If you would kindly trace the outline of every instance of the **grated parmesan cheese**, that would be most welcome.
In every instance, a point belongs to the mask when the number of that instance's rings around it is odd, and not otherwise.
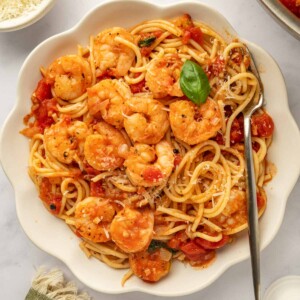
[[[36,9],[37,7],[43,0],[0,0],[0,22],[20,17],[21,16],[27,14],[32,11]]]

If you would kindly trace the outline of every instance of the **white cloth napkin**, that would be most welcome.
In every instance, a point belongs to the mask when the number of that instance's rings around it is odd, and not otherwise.
[[[48,272],[43,268],[40,268],[34,278],[32,282],[31,288],[26,296],[25,300],[91,300],[91,297],[86,293],[79,293],[77,288],[73,282],[66,282],[63,275],[62,271],[58,269],[53,269]]]

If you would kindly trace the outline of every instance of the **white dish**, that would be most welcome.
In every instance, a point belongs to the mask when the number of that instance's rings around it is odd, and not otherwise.
[[[276,0],[259,0],[259,1],[262,5],[271,15],[278,23],[295,37],[300,40],[300,18],[299,18],[286,8],[280,1]]]
[[[27,174],[27,163],[29,151],[28,140],[18,133],[23,127],[23,116],[30,111],[30,96],[40,78],[39,67],[42,65],[47,66],[51,61],[59,56],[76,52],[77,44],[88,44],[89,34],[97,34],[101,29],[117,26],[129,27],[145,19],[174,17],[183,13],[189,13],[195,20],[201,20],[214,28],[227,39],[238,35],[225,18],[211,8],[198,2],[183,2],[166,5],[157,5],[148,3],[144,1],[127,1],[121,0],[106,2],[97,7],[84,17],[78,25],[70,30],[52,37],[40,44],[26,59],[20,72],[18,85],[17,102],[13,110],[10,114],[2,130],[0,154],[3,167],[15,190],[17,213],[21,224],[30,239],[39,247],[50,254],[62,260],[82,282],[91,288],[101,292],[118,294],[133,291],[139,291],[151,294],[165,296],[176,296],[189,294],[200,290],[213,282],[229,267],[249,257],[249,251],[247,233],[242,234],[238,240],[218,253],[215,263],[205,270],[197,270],[179,263],[174,263],[170,273],[165,279],[155,284],[148,284],[137,278],[131,278],[123,288],[121,285],[121,278],[126,271],[112,269],[94,259],[88,260],[78,246],[78,239],[63,222],[48,213],[39,199],[36,189]],[[267,104],[267,109],[274,119],[276,128],[273,144],[269,153],[269,159],[276,164],[278,172],[275,178],[268,185],[266,189],[269,198],[268,207],[260,222],[262,248],[266,247],[275,236],[282,222],[288,197],[299,175],[300,167],[300,158],[299,154],[300,144],[299,130],[290,113],[285,85],[282,75],[276,63],[265,51],[252,43],[248,43],[261,71],[261,75],[264,85]]]
[[[0,31],[4,32],[15,31],[26,27],[38,21],[50,11],[56,2],[56,0],[43,0],[35,9],[18,17],[11,19],[3,21],[0,21]]]
[[[294,276],[296,275],[292,276],[287,276],[280,278],[271,284],[264,295],[263,300],[297,300],[299,299],[300,291],[300,276]]]

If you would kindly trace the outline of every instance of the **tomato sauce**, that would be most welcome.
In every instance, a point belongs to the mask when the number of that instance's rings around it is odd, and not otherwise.
[[[53,117],[52,119],[51,114],[57,111],[57,107],[56,106],[57,102],[56,99],[52,98],[53,99],[46,99],[41,102],[35,110],[33,110],[33,113],[36,118],[36,126],[39,127],[41,132],[44,132],[44,129],[50,127],[54,122]]]
[[[205,249],[208,250],[218,249],[226,245],[229,241],[229,236],[225,235],[223,235],[222,239],[220,241],[216,242],[211,242],[201,238],[195,238],[195,243]]]
[[[29,126],[22,133],[31,138],[34,134],[39,133],[43,133],[45,129],[51,126],[54,122],[53,118],[50,116],[57,111],[57,100],[52,97],[51,89],[51,85],[47,83],[47,82],[44,78],[39,81],[33,96],[32,100],[33,104],[32,106],[31,113],[24,118],[25,124]],[[32,123],[29,122],[32,117],[35,119]]]
[[[144,78],[143,80],[142,80],[139,82],[135,84],[131,84],[130,87],[131,91],[133,94],[138,93],[140,93],[144,91],[146,83]],[[138,73],[137,76],[134,77],[136,77],[141,74]]]
[[[271,137],[274,131],[274,123],[272,119],[267,113],[262,113],[264,114],[254,115],[252,116],[251,121],[251,128],[252,134],[253,136],[264,137]]]
[[[178,22],[174,24],[178,26],[183,29],[182,43],[184,44],[188,44],[189,40],[191,39],[198,43],[198,44],[203,45],[204,41],[203,37],[203,33],[200,28],[195,26],[190,15],[186,14],[184,14],[181,18],[176,21]]]
[[[225,61],[223,57],[219,55],[208,65],[208,69],[206,71],[206,75],[210,78],[213,76],[218,76],[226,70],[225,65]]]
[[[102,183],[101,181],[93,182],[91,180],[90,185],[90,195],[96,197],[103,197],[105,193],[104,189],[103,188]]]
[[[40,199],[47,205],[52,214],[56,215],[60,212],[61,206],[62,197],[61,194],[54,194],[51,189],[51,183],[49,179],[44,177],[42,180],[40,187],[39,194]]]
[[[251,116],[251,130],[252,136],[258,137],[262,137],[267,138],[272,136],[274,132],[274,123],[272,118],[268,114],[264,112],[264,113]],[[244,123],[243,114],[239,114],[234,120],[231,127],[230,137],[230,141],[231,145],[245,141],[244,140]],[[224,138],[221,133],[217,133],[215,139],[218,144],[224,145]],[[259,144],[253,142],[253,148],[256,152],[259,150]]]
[[[156,182],[163,178],[163,175],[161,171],[157,168],[153,167],[149,167],[143,172],[143,176],[146,181],[152,182]]]
[[[35,91],[35,95],[38,100],[43,101],[43,100],[52,98],[51,87],[51,85],[47,83],[45,79],[43,77],[38,83],[37,87]]]

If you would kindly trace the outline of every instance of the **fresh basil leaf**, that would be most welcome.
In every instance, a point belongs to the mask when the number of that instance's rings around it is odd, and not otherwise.
[[[198,105],[205,102],[210,92],[210,87],[208,78],[201,66],[191,60],[187,60],[184,64],[181,71],[180,76],[180,85],[181,89],[186,96],[193,102]]]
[[[138,43],[139,47],[147,47],[151,45],[156,39],[156,37],[152,36],[153,37],[148,37],[144,39],[139,41]]]
[[[151,253],[155,252],[157,249],[164,248],[169,251],[173,254],[176,253],[176,250],[171,248],[164,242],[157,240],[152,240],[148,248],[148,252]]]

